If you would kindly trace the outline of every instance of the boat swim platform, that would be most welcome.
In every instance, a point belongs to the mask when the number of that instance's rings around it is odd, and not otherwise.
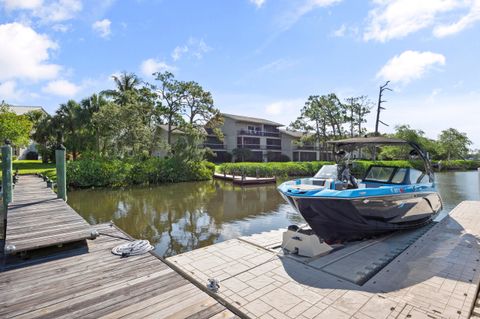
[[[235,175],[231,175],[218,173],[214,173],[213,177],[217,179],[226,180],[226,181],[230,181],[234,184],[241,185],[251,185],[268,184],[272,184],[276,183],[276,177],[251,177],[239,175],[239,176]]]
[[[153,253],[123,258],[111,253],[111,249],[117,245],[125,243],[126,234],[112,224],[99,224],[94,227],[101,234],[95,239],[65,245],[63,251],[33,258],[12,266],[6,271],[0,272],[0,318],[210,318],[214,319],[238,317],[213,298],[176,272]]]
[[[205,285],[210,277],[219,280],[218,298],[252,318],[355,318],[359,319],[374,318],[466,318],[480,316],[480,303],[477,299],[480,277],[480,201],[464,201],[442,220],[430,226],[408,232],[396,233],[380,238],[350,244],[325,256],[310,259],[281,253],[282,230],[242,237],[167,258],[168,262],[175,264],[196,283]]]
[[[47,187],[45,182],[40,178],[34,175],[22,175],[16,184],[13,193],[13,202],[8,205],[7,224],[5,243],[5,250],[7,254],[18,253],[22,253],[41,248],[94,238],[96,235],[94,229],[64,201],[55,194],[53,190]]]

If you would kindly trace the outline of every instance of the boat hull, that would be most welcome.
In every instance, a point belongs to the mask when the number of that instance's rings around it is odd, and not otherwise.
[[[326,197],[307,197],[286,195],[288,200],[301,214],[317,235],[324,240],[331,243],[362,239],[392,231],[420,227],[431,222],[442,208],[441,197],[435,192],[427,192],[423,193],[415,193],[347,199]]]

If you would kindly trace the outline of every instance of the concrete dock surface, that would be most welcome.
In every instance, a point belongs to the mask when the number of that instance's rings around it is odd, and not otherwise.
[[[395,239],[365,242],[344,247],[323,257],[311,259],[282,254],[280,247],[282,230],[242,237],[168,258],[169,262],[175,265],[197,284],[206,285],[209,278],[219,279],[220,288],[216,293],[217,298],[226,302],[231,307],[251,318],[398,318],[467,318],[480,314],[480,309],[476,308],[480,274],[480,201],[465,201],[460,204],[444,219],[432,226],[407,238],[403,235]],[[360,261],[352,255],[368,252],[368,257]],[[365,277],[365,272],[369,272],[374,275]]]

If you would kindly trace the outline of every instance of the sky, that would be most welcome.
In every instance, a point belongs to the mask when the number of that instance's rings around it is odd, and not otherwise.
[[[427,137],[436,138],[442,130],[452,127],[466,133],[474,143],[473,148],[480,148],[480,0],[188,0],[0,0],[0,100],[15,105],[40,105],[53,114],[60,104],[72,99],[79,100],[99,91],[114,87],[111,76],[123,71],[134,72],[145,81],[154,83],[153,72],[170,70],[180,80],[195,81],[212,93],[216,107],[223,112],[265,118],[287,125],[296,119],[309,95],[336,93],[342,100],[353,96],[368,95],[373,104],[377,103],[379,86],[389,79],[392,91],[385,92],[381,120],[390,126],[381,126],[381,132],[392,132],[396,125],[405,124],[424,131]],[[375,111],[368,116],[367,128],[374,129]]]

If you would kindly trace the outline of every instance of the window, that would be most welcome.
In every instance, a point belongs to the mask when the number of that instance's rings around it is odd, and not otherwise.
[[[389,181],[392,174],[395,169],[395,167],[390,167],[372,166],[369,170],[365,178],[365,180],[381,182],[387,182]]]
[[[403,182],[405,178],[406,172],[407,174],[407,169],[405,168],[401,168],[397,170],[397,171],[392,179],[392,183],[399,184],[403,183]]]
[[[423,174],[423,172],[414,169],[410,169],[410,183],[414,184],[417,183],[417,182]]]

